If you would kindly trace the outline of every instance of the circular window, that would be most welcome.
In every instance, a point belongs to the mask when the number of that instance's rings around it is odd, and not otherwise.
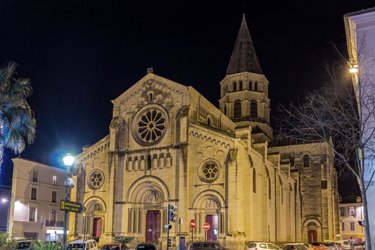
[[[104,175],[102,171],[98,170],[94,170],[89,176],[88,183],[90,187],[90,188],[95,190],[100,188],[103,185],[104,181]]]
[[[219,166],[215,163],[211,161],[207,162],[208,163],[203,164],[200,170],[199,176],[202,181],[207,182],[212,182],[216,180],[219,176],[220,172]]]
[[[139,143],[148,145],[156,143],[160,141],[165,133],[167,125],[167,121],[166,114],[160,109],[156,107],[151,109],[149,108],[142,112],[137,117],[134,121],[134,127],[133,133],[135,137]]]

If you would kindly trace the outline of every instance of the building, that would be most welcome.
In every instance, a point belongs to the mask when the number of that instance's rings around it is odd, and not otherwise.
[[[375,128],[375,119],[372,114],[370,116],[367,110],[373,110],[373,96],[375,96],[375,46],[375,8],[354,12],[344,15],[344,19],[349,59],[352,69],[356,69],[352,75],[353,84],[358,102],[358,106],[363,119],[363,131],[368,131],[364,134],[362,139],[367,139],[369,135]],[[374,169],[372,164],[374,155],[373,153],[374,145],[374,137],[372,137],[371,142],[367,144],[368,149],[362,155],[366,156],[365,161],[365,166],[364,179],[365,183],[368,187],[366,193],[362,193],[362,197],[367,200],[367,207],[371,208],[375,206],[375,182],[372,178]],[[372,248],[375,248],[375,210],[368,208],[368,219],[369,223]],[[368,108],[363,108],[365,106]]]
[[[0,185],[0,214],[3,216],[0,216],[0,232],[6,232],[8,227],[10,201],[11,193],[11,187],[9,186]]]
[[[65,198],[65,192],[64,183],[66,176],[66,172],[60,169],[21,158],[13,158],[12,195],[10,205],[10,216],[8,232],[10,237],[24,237],[28,239],[55,240],[62,237],[63,229],[63,212],[59,208],[60,200]]]
[[[352,196],[344,198],[340,202],[340,239],[349,239],[364,240],[364,227],[360,224],[364,220],[363,211],[363,206],[362,201],[360,196]]]
[[[77,157],[74,180],[77,185],[72,191],[72,199],[84,204],[86,211],[85,215],[70,214],[70,237],[75,238],[87,234],[100,238],[100,242],[111,241],[113,236],[124,235],[136,237],[140,241],[159,242],[165,244],[168,204],[178,206],[179,223],[173,223],[170,233],[175,243],[179,236],[192,237],[189,222],[193,219],[197,222],[193,238],[203,240],[206,234],[202,227],[206,221],[210,224],[206,239],[227,243],[242,243],[247,240],[288,241],[312,241],[334,239],[339,232],[337,177],[333,162],[333,153],[327,143],[317,143],[288,146],[269,146],[273,139],[273,132],[270,123],[270,100],[268,96],[268,81],[261,68],[244,15],[225,77],[220,83],[221,95],[218,108],[191,86],[186,86],[155,74],[149,69],[146,75],[113,101],[113,116],[109,126],[109,135],[83,150]]]

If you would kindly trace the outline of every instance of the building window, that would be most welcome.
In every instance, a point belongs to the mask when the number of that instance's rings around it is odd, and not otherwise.
[[[341,227],[342,232],[343,231],[345,231],[345,223],[343,221],[341,224],[342,229]]]
[[[303,158],[303,166],[306,167],[310,167],[310,159],[308,155],[305,155]]]
[[[254,167],[253,172],[253,193],[256,193],[256,171]]]
[[[281,204],[283,204],[283,187],[284,186],[280,185],[280,194]]]
[[[258,91],[258,82],[255,82],[254,86],[254,90],[257,91]]]
[[[340,215],[341,217],[345,217],[346,215],[346,207],[340,207]]]
[[[57,184],[57,176],[52,176],[52,183],[55,187]]]
[[[52,203],[56,203],[57,201],[57,192],[56,191],[52,191],[52,195],[51,199]]]
[[[37,198],[37,188],[33,187],[31,189],[31,200],[36,200]]]
[[[220,170],[218,165],[214,162],[212,161],[208,161],[210,162],[206,162],[201,168],[199,176],[202,181],[210,183],[214,181],[218,178],[220,174]]]
[[[350,222],[350,229],[351,231],[355,231],[355,222]]]
[[[209,116],[207,119],[207,125],[210,126],[211,126],[211,118]]]
[[[236,100],[234,103],[234,118],[238,118],[241,117],[241,102],[240,100]]]
[[[149,93],[148,96],[149,94],[148,98],[149,96],[149,101],[153,101],[153,93]]]
[[[36,215],[37,209],[34,207],[29,207],[29,221],[34,222],[36,222]]]
[[[252,100],[250,104],[250,116],[253,117],[257,117],[257,102],[254,100]]]
[[[38,172],[34,170],[32,176],[32,180],[33,182],[37,182],[38,180]]]
[[[272,198],[271,195],[271,180],[269,176],[268,181],[268,198],[271,199]]]
[[[241,92],[243,88],[243,84],[242,81],[239,81],[239,89]]]
[[[56,220],[57,220],[56,217],[56,210],[55,209],[51,209],[50,216],[50,221],[54,223],[51,224],[55,224]]]
[[[93,170],[89,176],[88,183],[88,184],[91,189],[96,190],[100,188],[104,183],[104,175],[102,171],[98,170]],[[135,160],[137,160],[136,158]]]
[[[252,81],[249,81],[249,90],[252,90],[253,88],[253,86]]]
[[[327,189],[327,180],[322,180],[321,183],[321,187],[324,191],[325,190]]]
[[[356,211],[354,206],[350,206],[348,209],[349,213],[349,216],[351,216],[355,217],[356,215]]]
[[[234,81],[232,86],[233,86],[232,90],[233,88],[233,92],[237,91],[237,85],[236,81]]]

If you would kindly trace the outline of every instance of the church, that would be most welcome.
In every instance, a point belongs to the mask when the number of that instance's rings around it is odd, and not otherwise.
[[[87,210],[82,214],[69,214],[69,240],[90,235],[99,238],[100,243],[111,242],[115,236],[131,236],[140,242],[152,242],[166,244],[166,232],[163,226],[168,223],[167,208],[170,203],[178,208],[178,220],[173,223],[169,233],[175,245],[182,235],[189,242],[193,234],[195,240],[206,240],[227,243],[242,243],[246,241],[294,242],[299,241],[310,242],[336,239],[339,234],[339,215],[337,175],[334,165],[334,154],[327,143],[319,142],[295,145],[273,145],[273,132],[270,121],[270,100],[268,94],[269,83],[261,68],[244,15],[224,79],[220,83],[219,107],[214,105],[195,89],[155,74],[149,69],[147,74],[113,101],[112,119],[109,125],[109,134],[92,145],[85,147],[77,157],[73,178],[76,185],[71,192],[71,200],[83,203]],[[190,222],[194,218],[197,228],[190,229]],[[206,222],[211,225],[207,232],[202,227]]]

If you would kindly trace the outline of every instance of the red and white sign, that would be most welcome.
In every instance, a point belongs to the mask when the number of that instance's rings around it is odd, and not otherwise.
[[[206,222],[205,224],[204,222],[203,229],[206,231],[210,230],[210,224]]]
[[[190,228],[193,228],[191,229],[196,228],[196,223],[194,219],[191,219],[190,224]]]

